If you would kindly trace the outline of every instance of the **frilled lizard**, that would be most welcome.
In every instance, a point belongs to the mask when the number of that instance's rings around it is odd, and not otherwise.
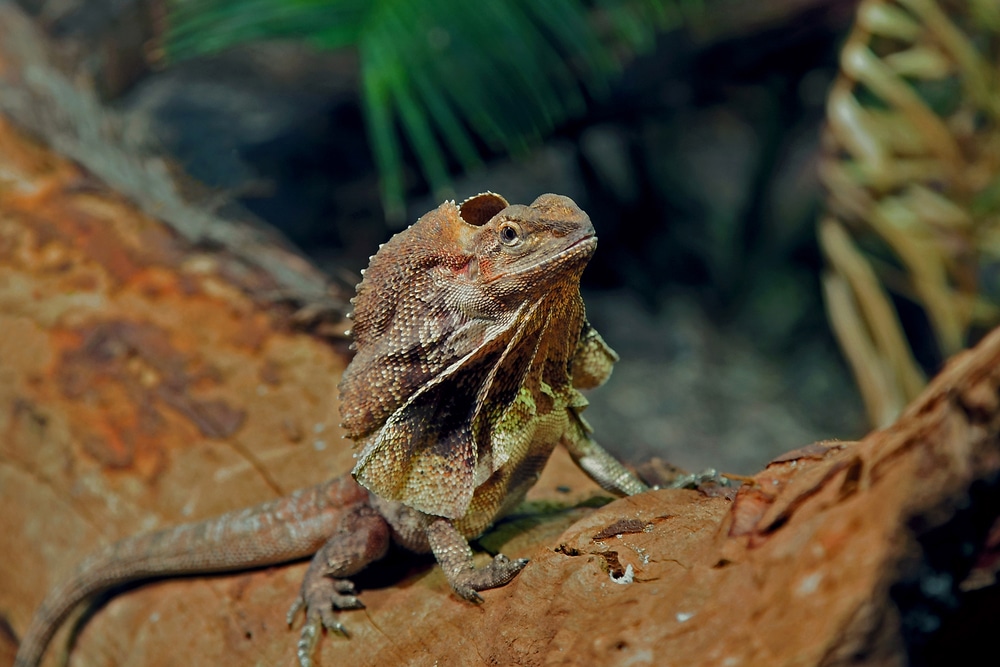
[[[544,194],[529,206],[510,205],[497,194],[485,193],[458,204],[446,202],[391,239],[372,258],[354,301],[354,358],[340,383],[343,426],[361,448],[351,477],[343,477],[266,504],[209,520],[121,540],[90,557],[44,599],[22,640],[15,662],[17,667],[36,666],[57,627],[80,602],[125,582],[171,575],[239,570],[314,556],[287,620],[305,607],[306,620],[298,646],[299,663],[308,666],[322,627],[346,634],[334,611],[362,607],[348,578],[385,554],[391,541],[415,552],[432,551],[455,592],[467,601],[480,602],[478,591],[507,584],[528,562],[498,555],[486,567],[475,567],[467,538],[477,537],[524,498],[556,445],[562,442],[579,466],[605,489],[620,495],[639,493],[647,487],[594,441],[580,412],[588,403],[578,390],[602,385],[618,357],[587,322],[578,281],[598,242],[589,218],[569,198]]]

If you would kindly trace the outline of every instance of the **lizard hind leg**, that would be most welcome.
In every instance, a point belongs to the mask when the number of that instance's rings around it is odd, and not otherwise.
[[[297,647],[297,656],[301,667],[312,667],[314,651],[323,628],[346,637],[348,632],[338,619],[335,611],[364,608],[363,603],[356,597],[353,583],[346,578],[358,573],[371,562],[381,559],[387,552],[390,540],[389,526],[376,510],[367,505],[361,505],[346,515],[335,532],[314,556],[305,575],[298,595],[288,611],[287,621],[290,626],[299,612],[304,609],[306,618]]]
[[[527,559],[511,560],[499,553],[487,566],[478,568],[474,564],[472,551],[466,539],[457,529],[450,520],[441,517],[430,520],[427,525],[426,534],[430,547],[454,591],[461,597],[471,602],[478,603],[482,602],[482,597],[476,592],[504,585],[513,579],[528,563]]]

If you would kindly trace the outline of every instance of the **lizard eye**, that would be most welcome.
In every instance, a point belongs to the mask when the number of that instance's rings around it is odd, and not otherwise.
[[[501,243],[507,246],[513,246],[517,245],[521,242],[523,233],[520,226],[516,223],[509,221],[505,221],[499,225],[498,230],[499,239]]]

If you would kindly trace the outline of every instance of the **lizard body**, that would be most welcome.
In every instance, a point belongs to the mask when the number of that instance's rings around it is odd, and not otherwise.
[[[580,411],[588,404],[578,390],[596,387],[606,379],[617,356],[587,323],[578,281],[597,244],[590,220],[569,198],[545,194],[529,206],[511,206],[499,195],[484,193],[458,205],[448,201],[387,242],[372,258],[354,301],[354,357],[341,382],[341,410],[346,431],[361,449],[352,474],[251,509],[116,542],[83,562],[65,582],[48,593],[25,634],[15,660],[16,667],[36,666],[58,626],[81,601],[128,581],[180,574],[221,572],[269,565],[314,555],[288,619],[305,608],[306,618],[297,651],[300,664],[308,666],[322,628],[346,634],[334,611],[362,607],[348,578],[385,554],[391,540],[415,552],[433,552],[456,594],[473,602],[482,601],[477,591],[507,584],[528,562],[498,555],[486,567],[475,567],[467,539],[479,535],[522,500],[557,445],[564,445],[581,468],[604,488],[624,496],[647,488],[594,441]]]

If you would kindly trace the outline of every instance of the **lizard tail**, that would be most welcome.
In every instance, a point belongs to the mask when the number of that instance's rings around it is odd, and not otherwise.
[[[81,602],[110,589],[130,582],[175,575],[222,572],[266,566],[307,557],[315,553],[334,532],[346,509],[368,500],[368,493],[349,477],[343,477],[249,509],[232,512],[213,519],[131,537],[109,545],[82,561],[67,579],[50,591],[36,612],[20,644],[15,659],[14,667],[36,667],[57,629]]]

